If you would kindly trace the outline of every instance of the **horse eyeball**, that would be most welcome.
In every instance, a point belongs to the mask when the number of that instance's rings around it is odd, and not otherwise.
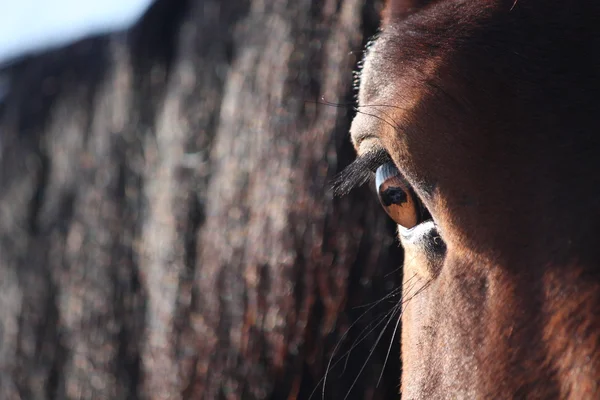
[[[376,187],[380,203],[388,215],[399,225],[407,229],[410,229],[418,224],[418,207],[416,201],[415,196],[407,183],[402,178],[398,170],[393,163],[389,162],[379,167],[376,172]]]

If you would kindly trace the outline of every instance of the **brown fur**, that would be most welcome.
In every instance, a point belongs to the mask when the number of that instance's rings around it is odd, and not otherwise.
[[[431,212],[448,250],[438,261],[440,269],[420,266],[429,255],[419,254],[419,245],[403,239],[408,256],[403,276],[414,296],[405,292],[406,305],[402,319],[402,398],[600,398],[600,246],[596,243],[600,217],[600,24],[600,6],[595,2],[529,1],[443,1],[432,2],[390,1],[384,13],[384,29],[366,58],[361,80],[359,113],[352,125],[352,137],[359,154],[375,146],[383,146]]]

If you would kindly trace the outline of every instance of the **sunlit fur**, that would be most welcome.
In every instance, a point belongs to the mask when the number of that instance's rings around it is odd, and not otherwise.
[[[421,240],[400,239],[414,262],[404,265],[404,279],[416,277],[423,290],[405,304],[402,316],[402,395],[404,399],[476,398],[600,398],[600,246],[597,232],[600,225],[600,2],[590,1],[515,0],[442,0],[435,2],[391,1],[385,11],[383,31],[368,53],[361,76],[359,110],[351,131],[358,153],[383,146],[431,212],[439,234],[446,244],[444,253],[426,255]]]

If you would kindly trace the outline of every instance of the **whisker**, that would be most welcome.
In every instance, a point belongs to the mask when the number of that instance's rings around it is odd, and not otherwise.
[[[381,370],[380,375],[377,382],[376,387],[379,387],[379,385],[383,376],[384,370],[385,372],[385,367],[389,358],[394,341],[401,319],[401,315],[398,315],[398,316],[390,341],[382,369]],[[401,306],[401,302],[400,305],[395,307],[396,311],[398,311],[401,313],[402,309]]]
[[[351,108],[357,113],[373,117],[378,119],[395,129],[399,129],[400,127],[398,123],[389,115],[380,110],[389,120],[383,118],[374,114],[371,114],[359,109],[370,107],[368,108],[382,108],[382,107],[398,109],[402,110],[406,110],[406,108],[388,104],[370,104],[354,106],[356,102],[338,103],[329,101],[322,97],[321,100],[315,101],[305,101],[305,103],[311,103],[324,105],[337,108],[345,108],[349,109]],[[391,120],[392,122],[388,121]]]
[[[355,108],[355,111],[358,113],[365,115],[370,116],[379,120],[388,125],[395,130],[399,130],[399,126],[393,120],[391,121],[395,123],[391,123],[385,119],[381,117],[374,114],[369,113],[362,111],[357,108]]]
[[[414,283],[406,290],[406,294],[408,297],[401,302],[395,305],[393,309],[394,313],[390,318],[390,321],[397,316],[395,325],[392,334],[384,362],[377,382],[376,387],[379,387],[386,366],[388,361],[395,338],[399,328],[404,307],[408,304],[407,303],[419,294],[428,286],[431,281],[428,281],[412,295],[408,296],[410,292],[416,284],[416,282]],[[418,275],[413,274],[413,276],[406,281],[405,285],[410,281]],[[374,346],[376,346],[378,342],[376,342]]]
[[[395,106],[381,105],[361,105],[356,108],[357,113],[360,113],[366,115],[370,115],[359,109],[367,107],[374,108],[378,107],[382,107],[395,108],[403,110],[404,108],[399,107]],[[394,130],[398,130],[400,129],[400,125],[394,118],[384,111],[380,110],[377,110],[383,115],[388,119],[386,120],[390,120],[394,123],[392,124],[388,122],[388,124],[394,128]]]
[[[338,363],[343,358],[340,358],[332,367],[332,362],[338,349],[343,341],[347,336],[352,328],[369,312],[379,304],[384,301],[388,297],[386,296],[376,302],[362,313],[348,328],[346,331],[338,341],[332,352],[330,359],[327,365],[324,377],[320,380],[309,398],[311,398],[314,393],[322,381],[323,383],[323,388],[322,390],[324,399],[326,383],[328,372],[331,368],[338,364]],[[365,339],[363,338],[361,341]],[[344,357],[345,353],[342,357]],[[352,349],[348,350],[351,351]]]
[[[370,323],[363,329],[359,335],[360,341],[364,340],[371,333],[379,326],[394,312],[394,308],[391,309],[375,317],[375,321]],[[354,342],[351,347],[341,358],[345,358],[344,366],[342,371],[340,375],[344,373],[347,368],[347,365],[349,361],[350,354],[356,346],[353,344],[358,341],[358,337]],[[363,333],[377,320],[377,324],[365,334]],[[364,335],[361,339],[360,335]]]
[[[379,385],[383,376],[392,347],[401,321],[401,317],[403,305],[405,305],[407,301],[413,297],[409,297],[408,299],[399,303],[395,305],[394,309],[399,312],[399,313],[390,341],[382,369],[381,370],[380,375],[377,382],[376,387],[379,387]],[[403,287],[415,278],[418,274],[412,274],[414,275],[404,283]],[[415,285],[414,283],[407,289],[405,294],[408,295]]]
[[[405,107],[402,107],[394,105],[388,104],[366,104],[362,105],[359,105],[358,108],[367,107],[382,107],[393,108],[401,110],[409,110]]]
[[[406,300],[404,300],[395,305],[385,316],[384,318],[387,318],[387,321],[376,340],[369,353],[366,359],[349,389],[344,399],[345,400],[347,399],[351,391],[356,384],[358,380],[380,341],[387,328],[397,314],[398,318],[395,327],[393,336],[391,340],[395,337],[395,333],[397,329],[400,320],[403,307],[402,306],[408,301],[414,297],[413,295]],[[406,292],[409,293],[416,284],[416,282],[413,282]],[[389,355],[389,352],[383,367],[384,369]],[[407,282],[413,279],[416,275],[415,273]],[[383,368],[380,377],[380,379],[383,373]],[[377,325],[377,326],[381,325],[381,321]],[[421,292],[422,288],[418,291],[416,292]],[[391,350],[392,343],[391,341],[390,346]]]
[[[355,386],[358,380],[365,368],[368,362],[375,350],[391,321],[393,317],[387,320],[387,322],[384,326],[377,338],[368,355],[366,359],[353,382],[350,387],[344,399],[345,400],[347,399],[354,386]],[[396,309],[393,309],[395,315]]]
[[[311,400],[319,386],[323,383],[322,390],[322,399],[325,399],[326,384],[329,373],[344,360],[344,365],[341,375],[346,370],[351,352],[371,334],[383,324],[381,331],[370,350],[365,362],[358,373],[344,398],[346,400],[360,377],[391,322],[396,318],[396,320],[382,369],[376,386],[380,384],[385,368],[387,364],[396,335],[398,331],[402,313],[407,304],[429,286],[431,280],[426,282],[413,292],[418,282],[413,280],[417,277],[417,273],[412,276],[403,283],[402,288],[404,298],[393,306],[392,309],[375,317],[373,322],[369,323],[358,336],[352,344],[350,348],[346,351],[334,362],[333,360],[340,346],[351,330],[368,312],[385,300],[395,297],[400,288],[396,288],[382,298],[375,302],[356,319],[350,326],[339,340],[334,349],[327,365],[325,374],[315,386],[308,399]]]
[[[382,298],[373,302],[353,307],[353,309],[359,309],[370,306],[375,304],[379,304],[382,301],[390,298],[399,295],[401,291],[400,287],[393,289],[390,293],[386,295]]]
[[[328,364],[326,370],[324,377],[320,379],[311,393],[308,400],[310,400],[318,388],[323,382],[322,393],[322,399],[326,398],[325,397],[325,389],[327,378],[329,371],[337,366],[341,361],[345,359],[347,355],[351,352],[361,343],[374,331],[382,324],[385,319],[385,315],[374,326],[359,339],[355,340],[351,348],[342,354],[336,361],[332,363],[335,354],[332,355]],[[351,328],[349,328],[338,342],[334,351],[335,352],[343,340],[343,339],[349,332]],[[355,325],[358,321],[357,321],[351,325]]]
[[[386,278],[392,274],[396,273],[397,272],[402,269],[403,269],[403,265],[401,265],[401,266],[389,272],[384,275],[384,278]]]
[[[305,101],[305,103],[311,103],[324,105],[339,108],[354,108],[355,104],[355,102],[341,103],[329,102],[331,101],[326,100],[322,97],[320,101]]]
[[[330,373],[343,362],[343,367],[340,374],[344,374],[347,369],[351,353],[374,332],[381,327],[381,330],[370,349],[365,361],[361,367],[343,399],[347,400],[357,383],[390,325],[394,327],[378,379],[376,387],[380,385],[385,369],[390,358],[392,347],[399,330],[402,315],[407,304],[429,286],[431,279],[418,286],[417,274],[413,274],[410,278],[406,279],[400,287],[393,289],[379,300],[371,303],[355,307],[353,309],[367,307],[348,328],[337,342],[328,361],[324,375],[317,383],[309,396],[309,400],[313,397],[321,385],[322,400],[325,399],[327,381]],[[351,331],[364,317],[368,313],[383,302],[392,299],[400,294],[402,291],[402,299],[394,304],[390,310],[381,313],[374,317],[372,321],[363,328],[351,345],[343,354],[337,355],[340,347]],[[394,317],[396,319],[393,325]]]
[[[380,107],[393,108],[401,110],[407,110],[407,108],[394,105],[390,104],[366,104],[355,106],[356,102],[355,101],[344,103],[340,103],[332,102],[327,100],[322,96],[320,101],[310,101],[308,100],[304,103],[311,103],[324,105],[339,108],[354,108],[355,110],[359,108],[370,107],[374,108],[376,107]]]

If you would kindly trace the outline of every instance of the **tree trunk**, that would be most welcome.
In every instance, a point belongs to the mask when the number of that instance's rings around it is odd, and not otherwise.
[[[353,106],[352,74],[366,41],[376,30],[380,2],[359,0],[201,0],[191,1],[158,0],[132,30],[90,38],[70,46],[19,60],[0,71],[0,83],[8,92],[0,104],[0,399],[301,399],[322,399],[322,379],[328,371],[324,397],[330,399],[390,399],[398,395],[399,375],[398,336],[392,337],[398,316],[393,312],[399,296],[371,305],[399,287],[401,254],[391,228],[371,189],[364,187],[343,199],[333,199],[328,182],[353,158],[348,132]],[[338,107],[320,104],[322,99],[342,105]]]

